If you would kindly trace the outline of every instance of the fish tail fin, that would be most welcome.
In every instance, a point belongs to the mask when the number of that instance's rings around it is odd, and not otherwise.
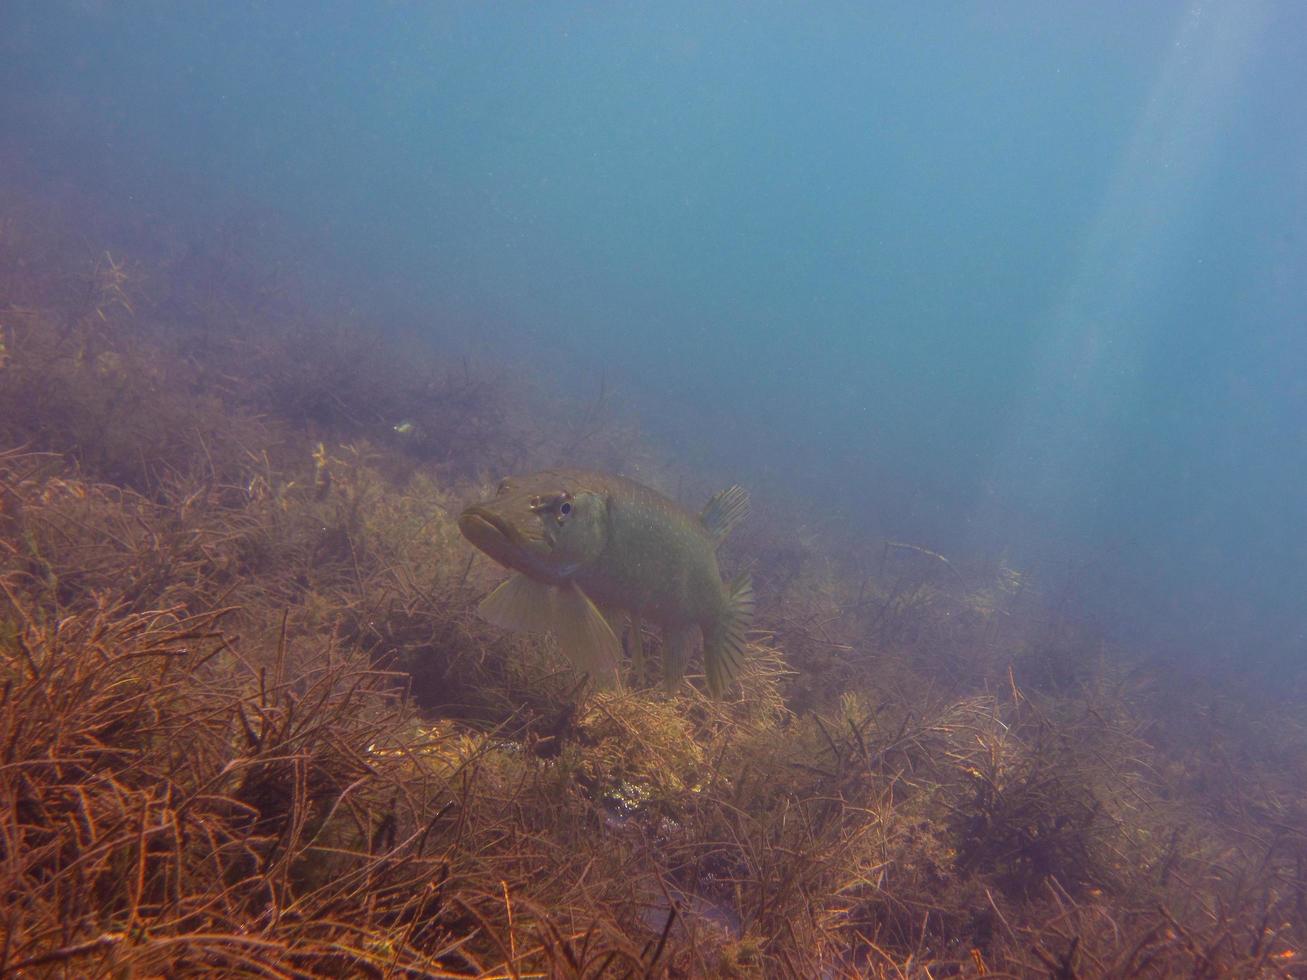
[[[719,544],[733,527],[748,515],[750,508],[749,492],[737,484],[720,491],[709,500],[700,517],[701,522]]]
[[[745,572],[732,581],[727,593],[725,610],[717,622],[706,633],[704,654],[706,675],[709,691],[713,697],[720,698],[739,675],[747,654],[747,632],[753,620],[755,600],[750,576]]]

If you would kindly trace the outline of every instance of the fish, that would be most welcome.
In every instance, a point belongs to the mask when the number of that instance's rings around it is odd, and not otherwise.
[[[401,436],[407,437],[415,433],[417,426],[412,420],[403,420],[392,427],[394,432]]]
[[[640,626],[646,621],[659,627],[662,636],[664,685],[669,692],[679,687],[697,638],[702,638],[707,686],[711,695],[720,699],[739,675],[747,655],[747,635],[754,613],[754,592],[747,572],[726,583],[721,576],[716,553],[718,545],[749,510],[749,494],[736,484],[716,494],[698,516],[657,491],[618,475],[574,469],[554,469],[501,479],[493,497],[465,508],[458,519],[460,531],[475,547],[514,573],[480,602],[479,614],[490,623],[515,631],[551,632],[575,667],[602,687],[620,686],[621,643],[614,625],[629,621],[633,674],[641,679],[645,665]]]

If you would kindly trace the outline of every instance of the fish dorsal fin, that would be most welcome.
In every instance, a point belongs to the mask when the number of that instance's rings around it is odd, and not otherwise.
[[[489,622],[513,631],[551,632],[564,653],[578,670],[587,673],[600,687],[611,687],[617,684],[620,643],[615,633],[593,602],[573,583],[553,587],[520,574],[514,574],[483,599],[478,608],[480,615]]]
[[[719,544],[733,527],[748,515],[750,508],[748,492],[737,483],[714,495],[706,505],[701,515],[701,522]]]

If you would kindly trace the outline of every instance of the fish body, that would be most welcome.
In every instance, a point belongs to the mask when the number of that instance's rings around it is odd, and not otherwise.
[[[719,697],[739,672],[746,650],[745,633],[752,617],[753,593],[747,576],[723,583],[715,549],[730,528],[748,512],[748,495],[737,486],[718,494],[698,516],[656,491],[620,476],[583,470],[559,469],[504,479],[493,498],[467,508],[459,519],[460,530],[473,544],[516,573],[482,602],[481,613],[492,622],[514,629],[551,630],[576,665],[603,683],[615,683],[620,644],[612,625],[628,618],[637,673],[642,667],[641,620],[660,626],[663,638],[665,682],[670,689],[680,682],[696,633],[703,636],[709,690]]]

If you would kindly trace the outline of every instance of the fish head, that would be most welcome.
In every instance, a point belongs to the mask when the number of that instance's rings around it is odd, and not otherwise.
[[[470,542],[500,564],[542,581],[556,584],[564,582],[601,555],[608,537],[607,498],[563,473],[548,471],[521,477],[507,477],[499,483],[495,496],[466,508],[459,517],[459,529]]]

